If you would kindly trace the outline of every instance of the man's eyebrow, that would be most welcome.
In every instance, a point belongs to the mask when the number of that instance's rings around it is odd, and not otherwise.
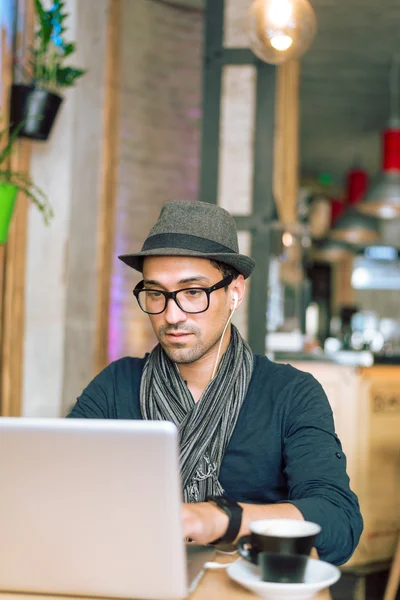
[[[208,278],[204,276],[198,275],[199,276],[188,277],[190,278],[185,278],[179,281],[178,284],[195,283],[209,283],[209,279]]]
[[[177,285],[181,285],[193,283],[202,283],[209,284],[209,280],[207,277],[200,275],[196,275],[198,276],[194,276],[182,279],[177,282]],[[156,286],[162,288],[164,287],[162,283],[161,283],[156,280],[148,279],[143,279],[144,285],[151,286]]]

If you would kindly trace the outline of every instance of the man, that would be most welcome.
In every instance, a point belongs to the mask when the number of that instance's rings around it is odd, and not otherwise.
[[[346,460],[335,432],[331,408],[321,387],[312,376],[287,365],[279,365],[253,353],[230,321],[234,311],[243,301],[246,280],[254,269],[254,260],[239,253],[235,222],[228,212],[217,206],[202,202],[174,201],[166,204],[144,243],[141,252],[119,257],[129,266],[143,273],[143,281],[133,290],[140,308],[148,314],[159,343],[144,359],[127,357],[113,362],[90,383],[78,400],[69,417],[127,419],[162,419],[174,422],[179,429],[185,535],[200,543],[231,542],[247,532],[250,521],[266,518],[288,518],[314,521],[323,527],[316,544],[320,558],[336,564],[344,563],[353,553],[362,530],[362,521],[356,496],[350,489],[346,469]]]

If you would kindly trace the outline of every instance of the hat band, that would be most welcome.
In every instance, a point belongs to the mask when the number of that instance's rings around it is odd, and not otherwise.
[[[156,234],[146,239],[142,248],[142,252],[155,249],[167,249],[176,248],[198,252],[204,254],[217,254],[221,253],[238,254],[234,250],[216,242],[188,234],[162,233],[164,234]]]

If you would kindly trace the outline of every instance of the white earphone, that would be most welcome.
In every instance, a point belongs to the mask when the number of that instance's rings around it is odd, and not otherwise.
[[[232,296],[233,302],[233,307],[232,307],[230,315],[225,325],[223,332],[221,336],[216,359],[214,366],[213,372],[211,377],[211,381],[214,378],[217,370],[218,362],[220,354],[222,342],[227,328],[230,322],[237,307],[238,303],[239,297],[237,292],[233,292]]]
[[[236,310],[238,303],[238,295],[235,291],[233,294],[233,306],[232,311]]]

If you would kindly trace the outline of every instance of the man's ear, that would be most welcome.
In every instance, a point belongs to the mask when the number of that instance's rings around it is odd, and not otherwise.
[[[243,275],[239,275],[237,279],[232,282],[232,299],[231,310],[235,310],[241,305],[245,293],[246,287],[245,281]]]

